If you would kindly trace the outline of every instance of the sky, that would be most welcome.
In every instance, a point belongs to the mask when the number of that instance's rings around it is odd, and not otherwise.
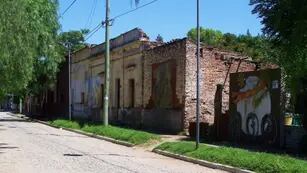
[[[159,0],[154,3],[129,14],[123,16],[115,20],[111,28],[111,38],[115,37],[137,27],[140,28],[153,40],[160,34],[164,39],[164,41],[169,41],[173,39],[185,37],[187,33],[191,28],[196,27],[196,0]],[[251,15],[252,8],[249,4],[249,0],[200,0],[201,4],[200,19],[201,26],[222,31],[224,33],[245,34],[248,29],[253,36],[261,33],[261,28],[260,19],[255,15]],[[61,27],[61,31],[64,32],[72,30],[88,29],[92,30],[96,26],[105,19],[105,0],[77,0],[75,4],[60,18]],[[113,17],[135,8],[135,6],[131,6],[130,0],[110,0],[111,10],[111,17]],[[102,28],[86,41],[89,43],[96,44],[104,42],[104,29]],[[59,0],[60,5],[59,12],[60,16],[72,2],[74,0]],[[139,6],[150,2],[153,0],[140,0]]]

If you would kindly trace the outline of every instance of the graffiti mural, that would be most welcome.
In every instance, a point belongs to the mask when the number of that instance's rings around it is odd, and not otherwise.
[[[231,74],[230,80],[231,94],[230,100],[231,118],[232,138],[238,141],[255,141],[264,142],[272,144],[277,142],[279,133],[280,111],[280,70],[265,70],[261,71]]]

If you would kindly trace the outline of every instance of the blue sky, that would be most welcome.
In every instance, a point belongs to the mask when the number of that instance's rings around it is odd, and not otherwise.
[[[138,27],[144,30],[148,34],[150,38],[154,40],[159,33],[167,42],[172,39],[185,37],[187,32],[196,25],[196,0],[158,0],[157,2],[117,19],[114,23],[111,29],[111,36],[114,37],[131,29]],[[249,0],[201,0],[201,25],[205,27],[220,30],[225,33],[228,32],[236,34],[245,34],[248,28],[252,34],[256,35],[261,32],[260,18],[259,20],[256,15],[251,14],[252,7],[248,6]],[[85,28],[93,29],[101,21],[105,18],[105,0],[78,0],[72,7],[60,20],[62,27],[62,31],[77,30]],[[134,7],[130,5],[130,0],[111,0],[111,16],[114,16],[130,10]],[[87,41],[90,43],[100,43],[104,41],[104,29],[101,29]],[[73,0],[59,0],[60,4],[59,14],[61,14],[69,5]],[[141,0],[141,5],[153,1],[151,0]],[[95,6],[95,12],[90,18],[90,14],[93,6]]]

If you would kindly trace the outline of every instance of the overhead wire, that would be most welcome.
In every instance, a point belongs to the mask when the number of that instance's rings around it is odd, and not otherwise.
[[[96,11],[96,7],[98,2],[98,0],[94,0],[92,5],[90,13],[87,20],[86,24],[84,28],[88,28],[91,27],[93,17]]]
[[[159,0],[154,0],[152,1],[137,7],[134,9],[127,11],[112,18],[111,20],[114,20],[118,18],[133,12],[138,10],[139,9],[143,8],[154,3],[158,1]]]
[[[98,25],[88,33],[85,37],[85,41],[86,41],[90,38],[97,32],[99,32],[97,31],[103,27],[103,23],[105,22],[103,22]]]
[[[125,12],[114,17],[109,20],[112,22],[114,22],[114,20],[121,17],[131,13],[145,7],[154,3],[158,1],[159,0],[154,0],[152,1],[137,7],[136,8]],[[99,31],[99,29],[103,27],[106,23],[105,21],[104,21],[100,23],[85,36],[86,37],[85,41],[86,41],[94,35],[95,33]]]
[[[77,0],[73,0],[73,1],[64,11],[60,16],[60,18],[64,16],[67,11],[75,4]]]

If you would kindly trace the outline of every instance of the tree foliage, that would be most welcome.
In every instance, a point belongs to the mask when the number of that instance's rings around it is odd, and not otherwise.
[[[279,64],[283,68],[286,73],[287,85],[292,91],[294,95],[298,92],[307,88],[307,86],[303,86],[301,81],[306,80],[307,68],[307,0],[278,0],[280,1],[272,0],[251,0],[250,3],[254,8],[253,13],[258,15],[262,20],[263,28],[263,32],[270,40],[271,44],[271,48],[268,52],[268,59]]]
[[[57,12],[58,2],[55,0],[15,0],[13,1],[1,1],[0,10],[0,74],[0,95],[3,95],[7,93],[18,93],[25,91],[31,81],[33,82],[38,81],[40,74],[47,74],[50,76],[56,72],[58,63],[61,61],[61,57],[58,56],[56,39],[59,26],[57,18]]]
[[[210,29],[201,28],[200,37],[201,42],[204,44],[222,48],[228,50],[238,52],[242,54],[244,54],[251,57],[255,60],[262,60],[265,55],[265,51],[263,51],[267,49],[267,41],[265,37],[263,36],[257,35],[259,36],[252,36],[247,30],[247,33],[243,35],[238,36],[234,34],[228,33],[223,34],[221,31]],[[197,32],[195,28],[192,28],[188,33],[188,37],[193,40],[196,40]]]
[[[65,48],[64,49],[65,45],[65,44],[70,43],[71,48],[72,52],[76,51],[82,48],[86,45],[85,42],[85,35],[89,33],[89,31],[88,29],[84,29],[79,31],[77,30],[76,30],[65,32],[59,34],[58,39],[59,43],[63,45],[64,47],[62,47],[63,49],[64,54],[67,54],[64,52],[67,52]]]
[[[200,29],[200,41],[205,44],[214,46],[218,46],[222,42],[223,36],[222,32],[217,30],[210,29],[206,29],[202,27]],[[198,39],[197,38],[197,31],[195,27],[188,32],[188,37],[193,39],[194,40]]]
[[[253,13],[258,15],[262,20],[262,24],[264,25],[263,30],[264,35],[265,34],[274,41],[278,44],[281,44],[306,47],[307,41],[307,1],[305,0],[251,0],[250,5],[254,6]]]

